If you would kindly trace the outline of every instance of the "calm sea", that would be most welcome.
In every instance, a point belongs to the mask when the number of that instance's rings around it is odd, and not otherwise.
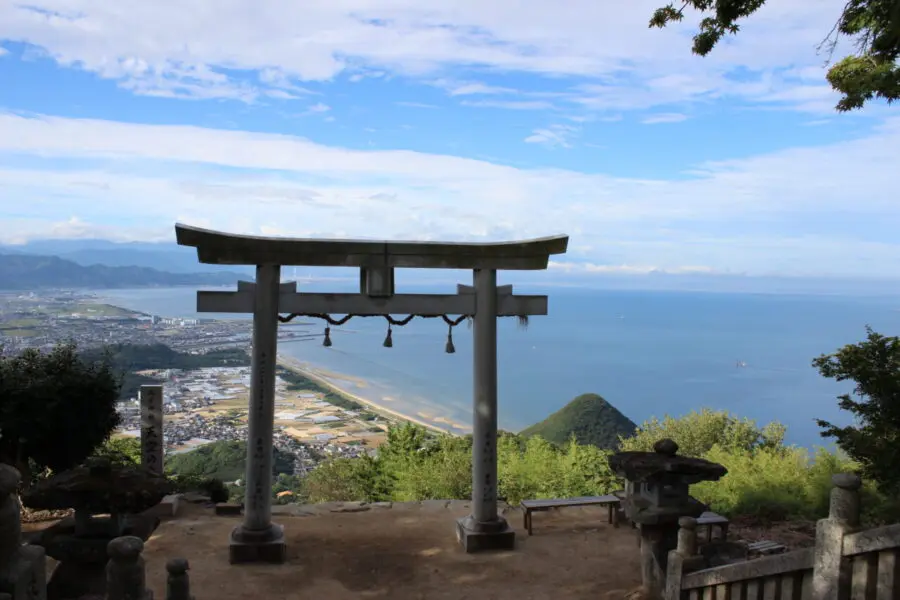
[[[518,328],[515,319],[500,319],[499,360],[500,427],[515,431],[544,418],[577,395],[588,392],[599,393],[638,424],[651,416],[678,415],[703,407],[727,410],[763,423],[776,419],[788,426],[788,441],[805,446],[822,444],[814,418],[847,424],[850,417],[837,409],[835,396],[850,387],[821,378],[809,363],[815,357],[864,338],[866,323],[887,335],[900,331],[900,299],[832,296],[581,290],[550,288],[550,316],[532,318],[527,330]],[[394,328],[392,349],[381,346],[387,329],[382,319],[358,318],[332,331],[333,347],[325,348],[317,341],[283,343],[279,351],[320,367],[367,380],[366,387],[349,386],[353,391],[404,412],[440,417],[465,425],[471,423],[472,370],[471,333],[464,324],[454,329],[455,354],[444,353],[447,327],[437,320],[415,320],[403,328]],[[193,288],[96,291],[110,302],[136,310],[167,316],[196,316]],[[322,325],[314,322],[309,328],[321,332]]]

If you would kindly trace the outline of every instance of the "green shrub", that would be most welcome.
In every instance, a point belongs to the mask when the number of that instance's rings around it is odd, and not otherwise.
[[[720,482],[705,482],[692,487],[692,495],[711,505],[712,509],[726,515],[749,515],[771,520],[794,518],[815,520],[828,516],[833,474],[858,472],[858,465],[841,452],[819,448],[811,454],[803,448],[790,447],[778,449],[763,448],[752,451],[726,451],[715,447],[705,458],[723,464],[730,471]],[[863,521],[868,524],[895,522],[900,515],[900,507],[894,500],[879,493],[874,482],[864,481],[861,496]]]
[[[109,458],[114,464],[133,465],[140,465],[142,461],[142,454],[141,450],[140,439],[135,437],[123,437],[121,438],[111,438],[93,452],[93,456]]]
[[[827,516],[832,474],[856,471],[857,465],[842,453],[821,448],[812,454],[804,449],[783,445],[784,427],[777,423],[758,428],[752,421],[705,409],[679,418],[668,417],[646,423],[634,437],[621,440],[624,450],[650,450],[655,442],[667,436],[677,440],[684,454],[699,456],[726,466],[729,473],[718,482],[706,482],[692,486],[691,494],[725,516],[749,515],[770,521],[790,518],[817,519]],[[471,437],[430,436],[420,427],[409,424],[391,429],[376,458],[332,459],[318,466],[304,481],[303,490],[311,502],[350,500],[385,500],[463,499],[471,497]],[[579,444],[573,439],[560,447],[537,436],[526,438],[505,432],[498,436],[498,497],[513,505],[527,498],[556,498],[607,494],[623,485],[609,467],[608,458],[612,452],[590,445]],[[887,499],[868,482],[863,489],[864,521],[868,523],[895,522],[900,515],[900,502]]]
[[[304,495],[313,503],[336,501],[365,501],[370,502],[386,500],[388,491],[380,465],[372,458],[364,456],[359,458],[332,458],[320,463],[318,467],[308,474],[304,482]]]
[[[726,411],[715,411],[705,408],[677,418],[667,415],[661,420],[654,417],[641,425],[637,433],[633,436],[620,438],[620,451],[652,451],[653,443],[666,437],[678,443],[680,455],[695,457],[701,457],[716,445],[729,449],[750,449],[759,447],[782,448],[786,428],[779,423],[773,422],[760,429],[753,420],[737,418]]]

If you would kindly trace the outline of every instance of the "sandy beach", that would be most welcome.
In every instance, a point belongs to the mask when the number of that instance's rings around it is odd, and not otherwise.
[[[409,415],[362,397],[336,385],[332,380],[341,380],[351,382],[356,386],[362,388],[366,387],[367,382],[359,378],[315,368],[292,357],[280,354],[276,357],[278,364],[285,368],[304,376],[330,389],[337,394],[366,406],[373,411],[399,420],[412,422],[436,432],[453,435],[452,431],[445,427],[449,425],[455,426],[465,429],[464,425],[453,423],[443,417],[433,418],[421,413],[417,416]]]

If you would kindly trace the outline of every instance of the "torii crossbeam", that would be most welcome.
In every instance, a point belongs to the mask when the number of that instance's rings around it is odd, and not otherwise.
[[[457,536],[466,551],[514,547],[514,533],[497,510],[497,317],[547,315],[547,296],[516,296],[510,285],[497,286],[497,270],[546,270],[550,255],[565,253],[569,237],[564,235],[525,241],[494,243],[454,243],[296,239],[235,235],[176,224],[176,238],[179,245],[196,247],[200,263],[256,266],[256,283],[238,282],[237,292],[198,291],[197,312],[253,313],[253,341],[250,408],[248,418],[248,451],[244,521],[231,533],[230,562],[284,562],[285,556],[283,529],[271,521],[272,456],[277,335],[280,312],[302,315],[371,315],[470,316],[474,322],[473,467],[472,515],[457,521]],[[356,294],[297,293],[296,283],[280,283],[281,266],[339,266],[360,268],[360,292]],[[394,294],[394,268],[473,269],[474,286],[458,285],[456,294]]]

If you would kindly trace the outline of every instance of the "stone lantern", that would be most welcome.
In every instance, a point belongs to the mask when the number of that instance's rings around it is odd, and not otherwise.
[[[108,558],[107,547],[110,541],[121,536],[133,535],[146,540],[158,523],[158,518],[140,514],[159,503],[171,490],[171,485],[166,478],[139,466],[114,465],[108,458],[92,457],[83,465],[54,475],[38,483],[23,495],[23,503],[32,509],[51,510],[74,509],[75,514],[44,530],[35,543],[45,548],[47,554],[60,562],[48,585],[48,596],[66,597],[92,593],[102,593],[105,580],[105,568]]]
[[[708,507],[689,495],[689,486],[702,481],[716,481],[727,473],[727,469],[721,465],[704,459],[677,456],[678,446],[672,439],[663,439],[654,444],[654,452],[618,452],[609,458],[610,467],[616,474],[625,479],[625,494],[621,507],[628,519],[637,524],[640,530],[640,539],[643,586],[651,598],[659,598],[663,589],[668,553],[677,546],[678,521],[680,517],[699,517]]]

